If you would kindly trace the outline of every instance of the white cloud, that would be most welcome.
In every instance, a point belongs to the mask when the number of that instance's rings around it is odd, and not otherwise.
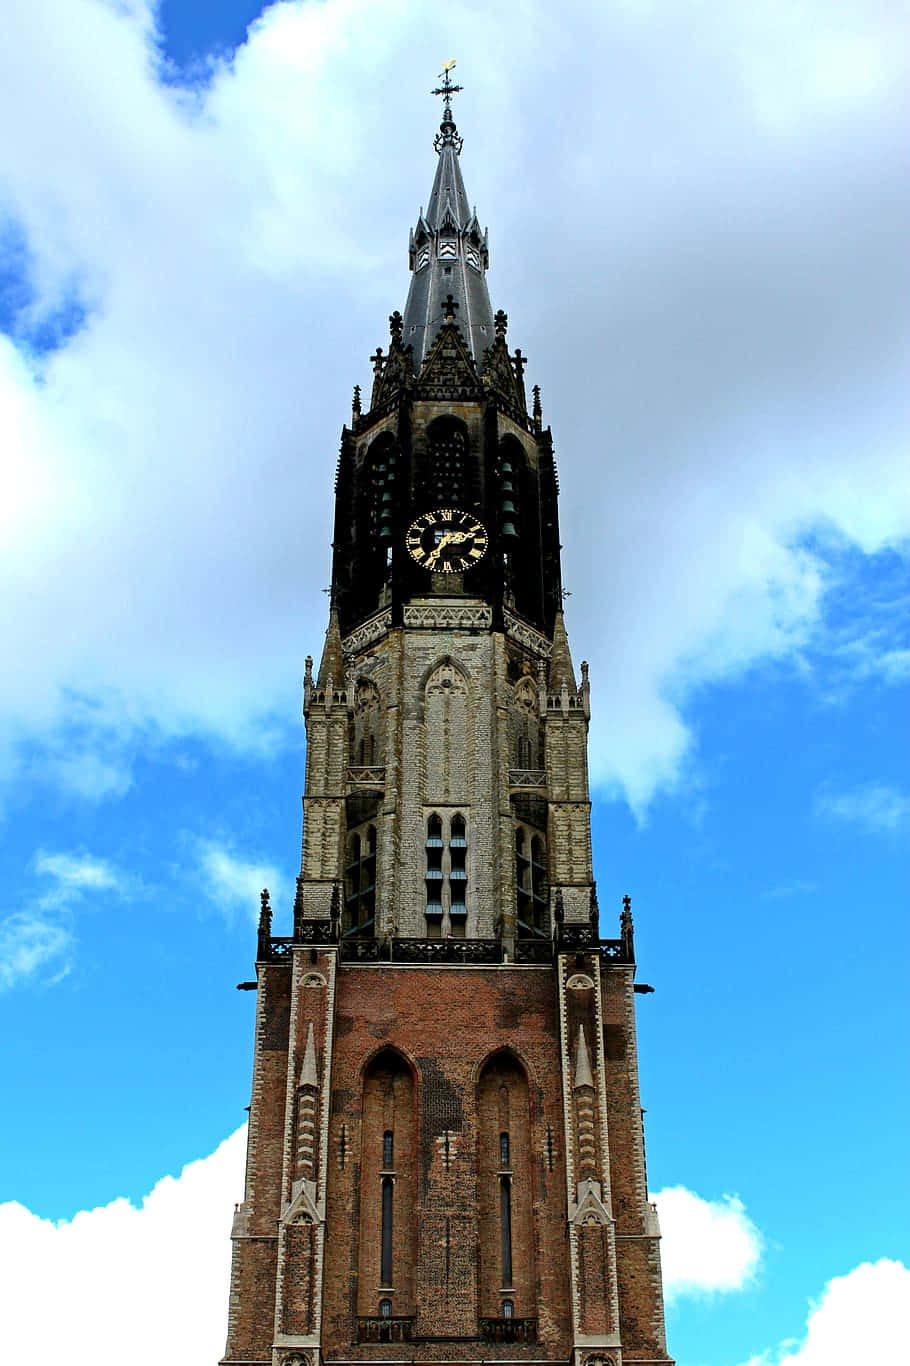
[[[74,945],[73,936],[67,927],[40,911],[31,910],[14,913],[0,921],[0,991],[4,991],[40,976],[55,981],[66,975],[69,970]]]
[[[844,791],[826,791],[817,795],[816,809],[822,816],[848,824],[852,824],[873,833],[895,833],[904,828],[910,821],[910,795],[886,783],[872,782]]]
[[[112,893],[121,898],[130,896],[139,884],[108,861],[85,853],[39,851],[33,860],[33,870],[39,877],[52,879],[50,886],[32,897],[30,905],[0,921],[0,991],[39,981],[46,985],[58,982],[72,970],[78,941],[73,928],[74,911],[85,905],[90,897]]]
[[[805,549],[803,533],[824,524],[864,553],[905,544],[910,527],[904,375],[908,210],[899,88],[907,85],[902,17],[887,3],[738,6],[525,6],[519,29],[511,11],[459,0],[415,24],[404,0],[273,5],[230,63],[214,64],[208,87],[189,93],[161,80],[152,40],[154,5],[36,0],[9,15],[0,60],[0,119],[18,133],[0,149],[0,203],[24,232],[34,297],[13,342],[0,338],[0,412],[7,434],[0,630],[12,667],[0,675],[0,772],[38,776],[94,798],[124,792],[134,749],[193,731],[247,745],[293,721],[303,657],[323,635],[334,452],[354,381],[363,384],[384,317],[405,298],[407,230],[430,186],[434,113],[424,89],[452,30],[484,25],[485,47],[463,58],[466,183],[491,231],[493,304],[507,308],[553,423],[563,475],[562,522],[573,648],[590,659],[594,701],[591,774],[640,805],[685,774],[695,747],[685,707],[691,689],[769,658],[795,658],[824,627],[830,572],[823,548]],[[45,363],[30,357],[30,329],[76,296],[88,310],[85,325]],[[904,665],[893,641],[880,640],[881,676],[897,681]],[[512,52],[511,82],[502,85],[499,52]]]
[[[726,1195],[715,1201],[705,1199],[683,1186],[665,1188],[652,1197],[657,1204],[662,1234],[661,1255],[665,1298],[668,1302],[686,1295],[740,1290],[754,1279],[762,1255],[763,1239],[738,1197]]]
[[[72,1220],[58,1223],[37,1217],[17,1202],[0,1205],[0,1296],[6,1357],[11,1361],[35,1357],[36,1325],[46,1321],[48,1288],[52,1287],[55,1322],[66,1325],[66,1356],[73,1366],[112,1366],[123,1359],[123,1343],[129,1342],[129,1360],[137,1366],[155,1366],[164,1359],[176,1366],[196,1366],[217,1361],[225,1346],[230,1258],[230,1228],[233,1203],[242,1199],[246,1128],[227,1138],[209,1158],[186,1165],[178,1176],[162,1178],[138,1208],[124,1199],[76,1215]]]
[[[121,886],[121,876],[109,861],[83,854],[77,855],[65,853],[50,854],[42,851],[37,854],[35,860],[36,873],[53,876],[61,885],[80,891],[85,890],[113,889]]]
[[[259,916],[261,890],[268,888],[274,902],[280,901],[283,883],[280,873],[273,865],[248,861],[238,857],[222,845],[212,841],[202,841],[199,847],[199,859],[205,888],[210,899],[224,907],[245,909],[255,922]]]
[[[789,1342],[749,1360],[744,1366],[856,1366],[858,1362],[897,1361],[903,1355],[910,1328],[910,1269],[897,1261],[882,1259],[874,1263],[864,1263],[848,1273],[830,1280],[817,1303],[810,1308],[805,1337],[799,1342]]]

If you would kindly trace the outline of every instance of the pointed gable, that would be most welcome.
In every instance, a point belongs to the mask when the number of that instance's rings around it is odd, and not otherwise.
[[[506,412],[522,425],[526,422],[527,416],[523,387],[517,380],[504,336],[499,335],[485,353],[481,374],[484,386],[494,394]]]
[[[457,324],[449,320],[443,324],[432,343],[417,380],[416,396],[425,399],[478,399],[483,397],[483,388],[468,346]]]

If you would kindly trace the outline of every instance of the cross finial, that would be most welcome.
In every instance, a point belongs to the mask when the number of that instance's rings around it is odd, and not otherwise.
[[[443,63],[443,69],[438,78],[443,84],[435,88],[431,93],[444,97],[444,106],[451,106],[451,96],[462,91],[463,87],[452,83],[450,75],[456,64],[456,60],[452,59]]]
[[[459,303],[454,298],[450,292],[443,301],[442,308],[445,321],[455,321],[456,311],[459,307]]]
[[[431,93],[442,96],[444,101],[443,114],[439,133],[434,141],[434,148],[439,154],[445,146],[452,146],[458,155],[464,142],[457,133],[451,107],[451,99],[453,95],[462,91],[463,87],[452,82],[450,74],[456,63],[453,59],[443,64],[443,70],[439,78],[443,84],[436,87]]]

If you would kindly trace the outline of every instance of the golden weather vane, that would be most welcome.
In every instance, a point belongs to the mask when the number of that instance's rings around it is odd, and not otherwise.
[[[452,59],[443,63],[443,70],[438,78],[444,83],[430,92],[444,97],[444,102],[447,107],[450,103],[452,95],[464,89],[459,85],[453,84],[450,78],[450,73],[456,64],[456,59]]]

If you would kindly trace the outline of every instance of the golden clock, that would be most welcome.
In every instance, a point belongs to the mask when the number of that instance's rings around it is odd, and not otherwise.
[[[406,547],[412,558],[423,568],[440,573],[462,573],[480,561],[488,547],[488,534],[482,523],[471,514],[456,508],[440,508],[425,513],[412,522],[406,536]]]

